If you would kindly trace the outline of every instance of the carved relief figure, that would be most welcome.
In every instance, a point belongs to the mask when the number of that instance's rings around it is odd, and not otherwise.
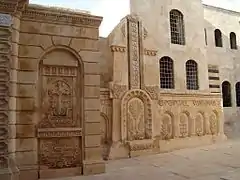
[[[172,115],[166,114],[164,114],[162,119],[161,126],[161,136],[163,140],[168,140],[172,138],[173,138],[173,120],[171,116]]]
[[[195,132],[197,136],[203,136],[204,132],[204,116],[200,113],[199,112],[196,116],[195,121]]]
[[[179,130],[180,134],[179,134],[181,138],[185,138],[188,137],[189,132],[188,127],[189,129],[189,125],[188,121],[189,123],[189,118],[187,114],[183,113],[180,115]]]

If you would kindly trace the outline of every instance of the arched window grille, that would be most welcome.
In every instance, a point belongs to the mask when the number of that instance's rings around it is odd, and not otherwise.
[[[174,44],[185,45],[185,33],[184,22],[184,18],[183,14],[179,11],[174,9],[170,11],[170,20],[171,36],[171,43]]]
[[[223,47],[222,38],[222,34],[220,30],[218,29],[216,29],[214,33],[215,35],[215,43],[216,47]]]
[[[240,82],[236,83],[235,89],[236,93],[236,103],[237,107],[240,107]]]
[[[193,60],[188,60],[186,63],[186,81],[187,89],[190,90],[197,90],[199,89],[198,74],[198,67],[197,63]]]
[[[237,43],[236,34],[233,32],[231,32],[230,35],[230,45],[231,49],[237,49]]]
[[[223,107],[230,107],[232,106],[231,97],[231,85],[228,81],[224,81],[222,84],[222,93],[223,103]]]
[[[164,89],[174,89],[174,69],[173,60],[169,57],[165,57],[161,58],[159,62],[160,70],[160,87]]]

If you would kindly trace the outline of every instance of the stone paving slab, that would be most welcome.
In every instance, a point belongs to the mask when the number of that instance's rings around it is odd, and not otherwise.
[[[107,172],[103,174],[92,176],[82,177],[61,178],[56,180],[149,180],[196,180],[240,180],[240,140],[238,141],[231,141],[223,143],[210,146],[194,148],[195,149],[185,149],[176,151],[169,153],[155,155],[142,157],[138,157],[130,159],[119,160],[113,161],[109,161],[106,166]]]

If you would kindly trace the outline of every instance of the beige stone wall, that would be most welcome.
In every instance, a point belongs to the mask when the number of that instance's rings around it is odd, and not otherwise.
[[[93,174],[105,172],[105,166],[102,160],[102,151],[100,145],[101,132],[99,127],[101,122],[100,115],[100,70],[99,59],[100,55],[98,42],[99,38],[99,28],[102,18],[79,12],[71,12],[67,10],[56,9],[33,5],[29,5],[24,11],[16,16],[12,16],[13,24],[11,38],[12,49],[10,65],[11,66],[10,73],[9,124],[10,133],[8,147],[9,145],[9,155],[15,162],[20,171],[20,180],[28,179],[33,180],[40,178],[59,176],[65,176],[81,174]],[[81,159],[79,168],[64,171],[60,170],[48,171],[44,173],[39,172],[39,161],[41,149],[39,149],[41,140],[39,130],[39,124],[44,114],[41,104],[41,95],[44,89],[41,89],[42,73],[42,65],[52,67],[52,72],[56,75],[67,73],[68,68],[77,67],[77,81],[73,81],[81,91],[73,90],[77,92],[74,97],[78,104],[80,110],[78,114],[73,115],[77,122],[80,131],[76,130],[77,134],[72,136],[79,138],[79,150],[81,155]],[[47,138],[54,140],[51,136],[46,135]],[[60,11],[65,16],[59,16]],[[54,69],[60,71],[54,73]],[[68,133],[73,134],[75,130]]]
[[[232,99],[232,107],[224,108],[225,120],[225,131],[228,136],[232,138],[239,137],[239,131],[240,125],[238,121],[239,117],[239,109],[236,105],[236,94],[235,87],[236,83],[240,81],[239,76],[239,65],[240,55],[239,46],[238,46],[238,50],[232,49],[230,47],[230,33],[233,32],[237,35],[237,41],[238,45],[239,45],[240,34],[239,21],[240,13],[231,11],[225,10],[218,8],[208,6],[204,5],[204,11],[205,27],[207,31],[207,59],[210,64],[214,64],[219,66],[220,74],[219,72],[220,78],[220,83],[225,81],[229,81],[231,85]],[[222,33],[223,47],[215,47],[214,30],[216,29],[220,29]]]

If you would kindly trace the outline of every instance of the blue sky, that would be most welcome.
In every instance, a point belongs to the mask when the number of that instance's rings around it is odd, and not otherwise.
[[[100,30],[100,35],[103,36],[107,36],[111,31],[123,17],[129,13],[129,0],[30,0],[30,3],[62,7],[76,9],[86,10],[91,12],[92,14],[101,16],[105,17],[101,25]],[[240,0],[203,0],[203,3],[220,7],[237,11],[240,11]]]

